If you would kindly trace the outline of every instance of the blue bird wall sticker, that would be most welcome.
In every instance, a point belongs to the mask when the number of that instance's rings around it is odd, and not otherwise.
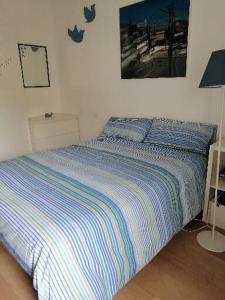
[[[71,29],[68,29],[68,34],[73,41],[77,43],[79,43],[83,41],[84,34],[85,30],[78,30],[77,25],[75,25],[74,28],[73,32]]]
[[[84,9],[84,16],[86,20],[86,24],[87,23],[93,22],[96,16],[96,12],[95,5],[94,3],[93,6],[92,4],[90,8],[89,8],[85,6]]]

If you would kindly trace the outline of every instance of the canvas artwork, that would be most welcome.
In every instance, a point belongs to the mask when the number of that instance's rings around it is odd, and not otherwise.
[[[188,36],[189,14],[190,0],[147,0],[121,8],[120,9],[120,26],[121,48],[121,75],[122,79],[140,78],[178,77],[186,77],[186,72],[187,50]]]

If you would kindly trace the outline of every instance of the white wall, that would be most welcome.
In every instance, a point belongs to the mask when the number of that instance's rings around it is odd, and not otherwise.
[[[58,69],[55,51],[53,19],[52,9],[50,0],[9,0],[0,0],[0,59],[3,60],[8,57],[9,53],[12,58],[12,62],[9,68],[0,78],[0,139],[1,143],[0,150],[0,160],[10,158],[30,151],[28,124],[28,116],[32,116],[41,114],[52,111],[56,112],[60,110],[60,86],[58,78]],[[39,44],[47,46],[50,74],[51,88],[38,88],[24,89],[23,86],[18,54],[17,43]]]
[[[11,27],[0,25],[0,65],[5,63],[8,59],[11,59],[11,63],[5,68],[0,67],[0,160],[8,159],[29,151],[29,147],[28,128],[26,120],[26,104],[23,90],[18,82],[19,70],[19,62],[16,58],[17,50],[14,43],[15,37]]]
[[[53,0],[53,5],[55,20],[55,26],[58,57],[60,68],[62,91],[62,100],[61,107],[62,111],[75,112],[79,109],[81,134],[82,138],[86,139],[96,136],[106,121],[111,115],[128,116],[164,116],[187,120],[192,120],[212,122],[217,122],[219,115],[219,91],[198,89],[198,85],[212,49],[225,48],[225,39],[222,32],[225,27],[225,20],[224,16],[225,6],[225,0],[199,0],[191,1],[188,56],[187,78],[167,79],[120,80],[120,47],[119,24],[119,8],[138,1],[118,0],[96,0],[97,18],[92,24],[85,24],[83,18],[83,6],[93,4],[90,0],[79,0],[75,1],[69,0]],[[72,43],[67,34],[67,27],[73,28],[77,24],[86,29],[84,42],[80,44]]]
[[[60,89],[58,79],[58,71],[55,53],[53,22],[52,8],[50,5],[50,0],[10,0],[12,1],[4,0],[0,0],[0,2],[3,6],[1,10],[4,19],[5,17],[5,23],[9,24],[14,29],[16,38],[15,43],[26,43],[47,46],[49,64],[51,87],[49,88],[31,88],[25,90],[25,97],[27,104],[28,115],[33,116],[45,113],[51,111],[59,111],[60,93]],[[22,80],[20,75],[20,83],[22,86]]]
[[[166,116],[180,119],[213,122],[217,122],[219,115],[219,91],[198,89],[199,82],[211,51],[215,49],[225,48],[225,39],[223,35],[225,5],[225,0],[200,0],[192,1],[189,33],[188,64],[187,78],[165,79],[120,80],[120,47],[119,24],[119,8],[137,1],[125,0],[96,0],[97,16],[96,20],[90,24],[85,24],[83,17],[83,6],[93,4],[92,0],[38,0],[0,0],[0,58],[11,53],[13,60],[9,68],[0,78],[0,160],[15,156],[30,151],[27,117],[42,114],[47,111],[61,111],[73,113],[79,113],[82,140],[96,136],[111,115],[126,116]],[[18,42],[39,44],[48,46],[51,88],[35,89],[23,89],[22,84],[17,46]],[[76,24],[85,29],[85,38],[83,43],[77,44],[71,41],[67,33],[68,27],[72,28]]]

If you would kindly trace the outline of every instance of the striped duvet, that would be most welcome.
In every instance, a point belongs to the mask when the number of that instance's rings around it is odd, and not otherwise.
[[[102,299],[100,300],[112,299],[117,292],[121,288],[161,250],[180,229],[199,213],[202,207],[206,166],[206,158],[198,154],[162,147],[155,145],[116,140],[112,139],[96,140],[80,145],[21,157],[17,159],[0,163],[0,236],[6,246],[22,266],[33,278],[33,284],[40,300],[73,300],[78,299],[89,300]]]

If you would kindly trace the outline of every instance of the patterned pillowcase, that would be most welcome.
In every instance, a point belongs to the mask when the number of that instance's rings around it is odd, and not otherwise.
[[[132,141],[141,142],[143,141],[147,134],[151,126],[152,122],[153,121],[149,119],[137,118],[123,118],[111,117],[100,136],[100,138],[109,137],[120,138]]]
[[[216,125],[207,124],[190,122],[184,122],[180,121],[161,118],[155,118],[152,124],[151,129],[148,134],[143,143],[148,143],[161,144],[174,147],[182,150],[186,150],[199,153],[206,155],[208,154],[209,146],[215,138],[217,129]]]

